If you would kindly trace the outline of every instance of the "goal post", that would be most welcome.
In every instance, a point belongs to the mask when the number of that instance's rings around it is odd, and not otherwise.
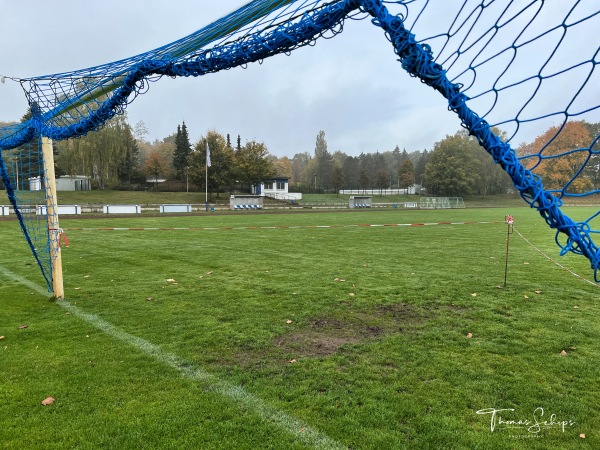
[[[461,208],[465,208],[464,201],[462,197],[427,197],[419,201],[419,209],[446,209]]]
[[[58,205],[56,189],[53,148],[52,140],[46,137],[42,137],[42,151],[43,159],[44,181],[48,234],[48,240],[51,262],[52,289],[56,299],[64,299],[64,294],[61,250],[60,245],[60,230],[58,214]]]

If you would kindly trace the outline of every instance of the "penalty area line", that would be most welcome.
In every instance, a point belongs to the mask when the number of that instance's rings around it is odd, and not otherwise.
[[[307,424],[269,405],[263,400],[247,391],[242,387],[225,381],[206,371],[192,365],[187,361],[174,354],[166,352],[156,345],[144,339],[131,334],[93,314],[87,313],[76,306],[65,300],[58,300],[54,302],[72,315],[90,324],[107,335],[144,353],[157,361],[174,369],[187,379],[199,381],[207,385],[209,390],[236,403],[240,408],[257,415],[267,422],[290,434],[306,445],[322,449],[345,449],[346,447]],[[25,286],[44,296],[49,296],[47,290],[23,277],[16,274],[0,265],[0,271],[4,276]]]

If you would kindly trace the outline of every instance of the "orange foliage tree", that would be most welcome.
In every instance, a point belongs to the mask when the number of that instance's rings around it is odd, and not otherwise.
[[[589,129],[583,121],[566,122],[562,127],[557,126],[549,128],[546,132],[539,136],[530,144],[522,145],[518,150],[519,156],[532,155],[536,156],[527,158],[529,167],[543,179],[545,189],[562,190],[569,184],[565,192],[572,193],[582,193],[592,189],[592,182],[582,169],[588,161],[590,154],[589,148],[591,139]]]

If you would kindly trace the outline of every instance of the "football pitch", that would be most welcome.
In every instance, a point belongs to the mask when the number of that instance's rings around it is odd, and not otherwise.
[[[410,449],[599,448],[600,360],[600,293],[586,259],[572,255],[559,257],[553,234],[536,212],[527,208],[458,210],[329,212],[72,219],[60,220],[71,245],[63,250],[65,301],[52,301],[15,221],[0,222],[4,242],[0,267],[0,448],[115,448],[290,449],[311,448]],[[504,288],[508,213],[515,217],[515,230],[510,236],[507,284]],[[567,209],[575,218],[591,216],[591,209]],[[41,405],[50,396],[55,402]]]

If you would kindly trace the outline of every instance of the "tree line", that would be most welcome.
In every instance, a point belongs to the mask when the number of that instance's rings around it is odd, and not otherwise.
[[[290,162],[290,176],[305,191],[337,191],[341,189],[404,189],[414,185],[421,186],[429,195],[456,196],[504,194],[514,192],[513,182],[507,174],[466,130],[460,130],[435,143],[431,150],[408,152],[397,147],[393,151],[362,154],[357,157],[349,156],[340,151],[332,153],[328,151],[324,131],[320,132],[316,140],[314,156],[307,152],[296,154]],[[600,131],[600,123],[588,123],[584,121],[568,121],[564,125],[551,127],[531,142],[519,145],[515,151],[524,166],[540,176],[546,189],[576,194],[600,188],[600,145],[597,141]],[[505,142],[508,138],[506,133],[494,127],[493,132]]]
[[[91,177],[94,189],[132,189],[151,186],[158,189],[159,181],[169,180],[168,190],[180,190],[184,187],[202,191],[207,183],[211,192],[239,190],[248,192],[251,185],[276,176],[289,178],[291,190],[303,192],[337,192],[341,189],[407,189],[415,185],[422,186],[429,195],[457,196],[503,194],[513,190],[513,183],[506,174],[464,129],[435,142],[433,148],[409,152],[396,146],[393,150],[350,156],[340,150],[330,153],[324,131],[319,131],[316,137],[314,150],[297,153],[291,158],[271,155],[264,143],[253,140],[242,143],[240,135],[233,144],[230,135],[211,130],[192,145],[186,123],[179,124],[173,134],[151,143],[146,138],[148,131],[142,121],[131,127],[125,114],[109,120],[102,129],[83,137],[55,143],[56,174],[83,175]],[[600,132],[600,124],[572,120],[561,127],[551,127],[531,142],[521,144],[516,150],[524,165],[542,177],[546,188],[560,190],[566,185],[568,192],[577,193],[600,188],[600,170],[595,139]],[[503,131],[495,129],[495,133],[504,141],[508,138]],[[573,149],[581,149],[558,158],[554,156]],[[206,167],[207,145],[210,152],[210,167]],[[592,142],[594,152],[587,151]]]
[[[188,129],[185,122],[177,126],[177,131],[163,139],[150,143],[145,138],[148,132],[143,122],[139,122],[133,127],[128,124],[126,114],[110,119],[102,129],[79,138],[55,143],[55,160],[57,176],[65,174],[90,176],[95,189],[134,189],[150,185],[156,189],[166,180],[171,180],[166,188],[181,190],[184,185],[195,190],[203,190],[208,180],[209,191],[217,193],[237,188],[248,191],[252,185],[276,175],[275,166],[264,143],[251,140],[242,145],[239,135],[235,147],[231,144],[230,135],[224,136],[214,130],[209,131],[194,144],[190,142]],[[210,152],[210,167],[206,167],[207,145]]]

